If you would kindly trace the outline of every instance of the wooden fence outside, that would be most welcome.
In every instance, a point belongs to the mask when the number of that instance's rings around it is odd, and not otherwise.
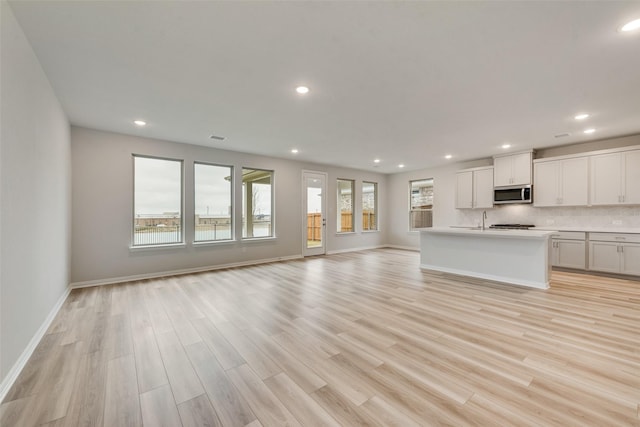
[[[307,216],[307,240],[312,241],[320,241],[322,234],[322,219],[320,213],[309,213]],[[375,212],[362,212],[362,230],[366,231],[373,230],[377,230],[377,224]],[[349,232],[353,231],[352,226],[352,213],[341,213],[341,223],[340,232]]]

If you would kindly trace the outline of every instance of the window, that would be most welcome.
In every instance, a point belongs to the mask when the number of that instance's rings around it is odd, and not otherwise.
[[[353,209],[354,180],[348,180],[338,179],[337,182],[337,232],[354,232]]]
[[[273,171],[265,170],[243,168],[242,173],[243,201],[243,238],[273,237],[273,193],[272,189],[273,181]]]
[[[194,242],[229,240],[233,238],[232,227],[232,186],[233,168],[229,166],[223,166],[200,163],[194,163],[194,171],[195,235]]]
[[[369,182],[362,182],[362,211],[363,231],[373,231],[378,229],[377,224],[377,183]]]
[[[410,193],[410,210],[409,217],[410,230],[429,227],[432,227],[433,190],[433,184],[434,180],[432,178],[422,180],[410,181],[409,185]]]
[[[183,243],[182,224],[182,174],[182,161],[138,156],[134,155],[134,221],[133,246],[141,246]]]

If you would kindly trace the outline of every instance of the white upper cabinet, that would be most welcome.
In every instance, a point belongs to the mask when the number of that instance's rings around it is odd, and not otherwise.
[[[599,205],[640,204],[640,150],[634,150],[615,153],[597,155],[591,156],[591,205]]]
[[[474,181],[473,185],[475,208],[492,208],[494,200],[494,193],[493,189],[494,185],[494,169],[491,167],[488,168],[480,169],[474,171]]]
[[[532,152],[527,152],[523,153],[494,157],[494,187],[520,185],[530,185],[532,173]]]
[[[469,208],[473,208],[473,171],[462,171],[456,173],[456,201],[455,208],[460,209]]]
[[[624,152],[623,163],[624,161],[624,193],[623,191],[624,198],[623,203],[630,204],[640,204],[640,150]]]
[[[455,207],[459,209],[482,208],[493,208],[493,167],[487,167],[485,168],[480,168],[460,171],[456,173],[456,203]]]
[[[540,207],[553,206],[586,206],[588,203],[588,157],[578,157],[560,160],[542,160],[534,162],[534,206]]]

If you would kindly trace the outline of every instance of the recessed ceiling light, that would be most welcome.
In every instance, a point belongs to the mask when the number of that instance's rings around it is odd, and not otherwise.
[[[375,160],[374,158],[374,163],[380,163],[381,160],[376,158]]]
[[[503,144],[501,147],[501,148],[506,149],[510,148],[512,146],[509,144]]]
[[[294,149],[296,148],[292,149],[291,148],[291,153],[296,154],[298,153],[298,149]]]
[[[589,114],[585,113],[580,113],[582,114],[579,114],[574,117],[576,121],[577,120],[583,120],[589,117]]]
[[[309,92],[309,88],[305,86],[300,86],[296,87],[296,92],[299,94],[307,94]]]
[[[626,32],[636,30],[640,28],[640,19],[636,19],[636,20],[631,21],[626,24],[622,27],[620,29],[621,32]]]
[[[403,164],[399,164],[398,166],[399,168],[403,168],[406,166]]]
[[[447,154],[446,156],[445,154],[445,159],[451,159],[452,157],[452,155],[451,154]]]
[[[134,123],[135,124],[139,126],[145,126],[147,123],[145,121],[141,120],[135,120]]]
[[[589,129],[584,130],[584,133],[587,134],[591,134],[595,132],[595,129],[591,128]]]

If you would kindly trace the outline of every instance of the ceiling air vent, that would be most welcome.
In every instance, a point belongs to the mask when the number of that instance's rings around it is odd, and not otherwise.
[[[211,134],[209,138],[215,140],[224,141],[225,139],[225,137]]]
[[[561,138],[570,136],[570,133],[560,133],[562,134],[557,134],[553,136],[556,138]]]

